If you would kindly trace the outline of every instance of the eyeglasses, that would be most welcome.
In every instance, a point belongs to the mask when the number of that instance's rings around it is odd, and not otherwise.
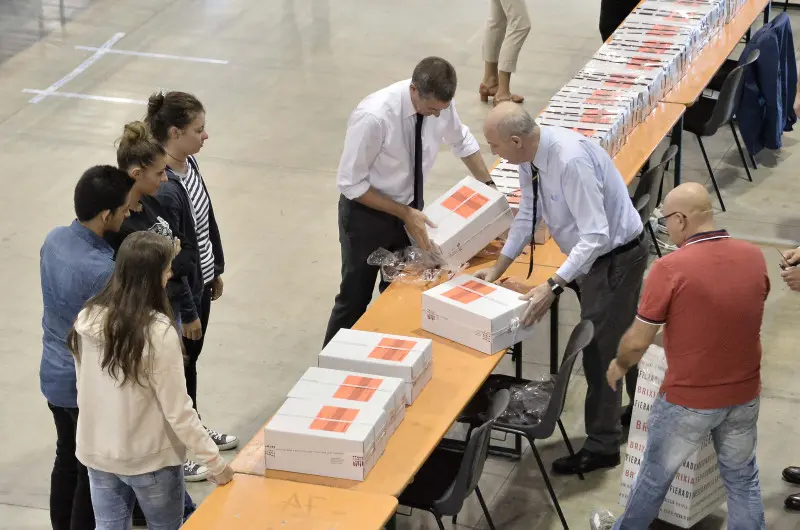
[[[657,222],[661,224],[664,224],[668,218],[669,218],[676,215],[680,215],[684,217],[684,218],[688,217],[684,214],[676,211],[667,215],[657,218]]]

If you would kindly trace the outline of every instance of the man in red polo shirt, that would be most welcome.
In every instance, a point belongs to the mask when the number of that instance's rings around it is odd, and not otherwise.
[[[719,461],[721,477],[728,493],[728,516],[735,529],[766,529],[756,461],[756,426],[759,410],[761,345],[760,336],[765,300],[770,289],[765,260],[759,248],[751,244],[732,239],[725,230],[717,230],[714,223],[711,201],[704,185],[687,183],[676,187],[665,199],[663,210],[669,237],[681,248],[654,263],[646,281],[636,319],[621,341],[617,358],[610,363],[607,374],[608,383],[614,388],[630,367],[636,364],[650,345],[660,327],[664,326],[664,345],[668,368],[658,396],[648,419],[648,439],[642,463],[623,515],[616,522],[609,512],[596,512],[591,519],[592,529],[645,529],[656,518],[670,485],[682,463],[699,448],[702,441],[711,433]]]

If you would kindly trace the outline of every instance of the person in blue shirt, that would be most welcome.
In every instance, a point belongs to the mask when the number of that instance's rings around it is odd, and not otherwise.
[[[48,234],[40,252],[40,270],[43,301],[43,351],[40,368],[40,388],[53,415],[57,434],[56,453],[51,479],[50,502],[50,518],[54,530],[87,530],[95,527],[87,470],[76,460],[75,451],[78,414],[75,363],[66,343],[67,335],[84,303],[104,287],[114,268],[113,249],[102,239],[106,233],[118,231],[129,212],[129,199],[134,180],[124,171],[112,166],[103,165],[88,168],[78,181],[74,194],[75,220],[68,226],[57,227]]]

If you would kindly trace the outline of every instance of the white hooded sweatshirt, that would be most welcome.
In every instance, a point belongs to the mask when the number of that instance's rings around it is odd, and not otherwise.
[[[170,466],[183,465],[187,448],[208,467],[211,475],[222,473],[226,464],[217,447],[204,428],[187,394],[180,337],[165,315],[159,313],[152,323],[150,331],[151,346],[146,345],[141,365],[140,385],[131,380],[122,386],[100,366],[104,350],[103,326],[106,309],[94,309],[90,312],[84,308],[77,316],[75,328],[80,337],[81,360],[76,365],[79,415],[77,430],[76,458],[87,467],[101,471],[127,476],[148,473]]]

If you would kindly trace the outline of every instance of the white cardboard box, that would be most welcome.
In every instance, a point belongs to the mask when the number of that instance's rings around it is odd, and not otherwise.
[[[504,194],[480,182],[472,176],[467,176],[436,200],[426,205],[423,212],[437,227],[428,227],[428,233],[431,239],[441,250],[443,256],[447,262],[459,265],[467,262],[501,234],[510,228],[514,215]]]
[[[391,436],[402,421],[405,415],[405,382],[399,378],[314,367],[310,367],[289,392],[287,397],[292,398],[317,400],[334,398],[379,406],[387,413],[387,438]]]
[[[533,327],[523,328],[518,324],[528,303],[520,299],[519,293],[494,284],[488,283],[468,275],[461,275],[422,293],[422,329],[472,348],[486,354],[492,354],[507,348],[533,335]]]
[[[265,448],[266,468],[270,469],[363,481],[382,453],[386,443],[386,413],[378,406],[335,399],[317,401],[288,398],[265,427]]]
[[[428,339],[394,335],[347,329],[340,329],[318,356],[319,367],[401,378],[405,383],[405,404],[411,405],[432,377],[432,341]]]
[[[725,499],[725,491],[719,472],[719,467],[710,434],[699,450],[690,456],[684,463],[678,472],[669,489],[659,513],[659,519],[683,528],[689,528],[714,511]],[[647,438],[647,420],[653,403],[663,381],[667,366],[663,349],[657,346],[651,346],[638,365],[639,371],[630,431],[629,435],[619,498],[619,505],[626,506],[634,479],[639,470],[646,446]]]

